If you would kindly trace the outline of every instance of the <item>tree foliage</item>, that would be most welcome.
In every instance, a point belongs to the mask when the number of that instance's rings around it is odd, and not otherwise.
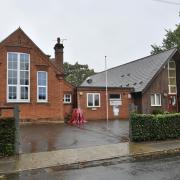
[[[152,47],[151,55],[152,54],[156,54],[165,50],[172,49],[170,48],[177,47],[179,50],[180,48],[180,24],[177,24],[175,30],[166,30],[165,38],[163,40],[162,45],[159,46],[155,44],[150,46]]]
[[[64,71],[65,79],[70,83],[76,87],[77,87],[88,77],[96,73],[94,71],[93,69],[89,69],[88,65],[85,64],[85,65],[80,64],[77,62],[73,65],[66,62],[64,64]]]

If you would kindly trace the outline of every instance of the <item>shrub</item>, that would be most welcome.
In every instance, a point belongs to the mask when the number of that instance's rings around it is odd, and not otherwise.
[[[152,110],[152,114],[156,115],[159,114],[164,114],[164,110],[160,108],[156,108]]]
[[[180,113],[175,113],[177,114],[164,114],[154,115],[146,114],[148,115],[142,114],[132,114],[130,119],[131,127],[131,137],[130,137],[132,141],[148,141],[159,140],[163,140],[171,138],[176,138],[180,137]]]
[[[0,119],[0,156],[6,156],[13,155],[15,152],[15,122],[14,118],[3,118],[5,119]]]
[[[64,121],[64,123],[68,123],[68,122],[71,118],[72,114],[71,116],[71,113],[67,113],[65,116]]]

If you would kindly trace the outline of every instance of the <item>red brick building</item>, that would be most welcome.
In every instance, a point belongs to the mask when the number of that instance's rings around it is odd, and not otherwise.
[[[93,120],[106,119],[106,96],[105,71],[95,74],[88,78],[76,89],[70,84],[64,80],[63,65],[63,44],[60,43],[60,37],[54,47],[55,53],[55,58],[51,59],[48,55],[44,54],[36,44],[19,28],[0,43],[0,106],[18,104],[20,108],[20,119],[26,121],[63,121],[65,117],[72,112],[72,108],[77,106],[82,109],[87,120]],[[166,111],[180,112],[180,76],[178,72],[180,68],[180,52],[175,48],[155,55],[148,56],[110,69],[108,71],[108,113],[109,119],[127,119],[129,116],[129,107],[133,104],[136,106],[139,113],[150,113],[155,109],[159,108]],[[1,116],[9,116],[11,112],[9,110],[1,112]]]
[[[133,103],[139,113],[151,113],[155,110],[162,110],[172,112],[180,112],[180,74],[178,73],[180,69],[180,54],[176,47],[158,54],[145,57],[122,65],[107,70],[108,82],[108,105],[109,119],[127,119],[129,116],[129,107]],[[105,92],[106,82],[106,73],[107,72],[103,71],[87,78],[81,85],[78,89],[78,98],[79,106],[83,109],[86,119],[106,119],[106,96]]]
[[[78,103],[80,108],[83,109],[84,115],[87,120],[105,120],[106,118],[106,88],[102,87],[79,87],[77,93],[78,99]],[[127,119],[129,116],[129,105],[132,104],[131,91],[132,93],[133,89],[128,87],[124,88],[112,87],[108,87],[108,97],[109,95],[108,102],[108,117],[110,120],[117,119]]]
[[[23,31],[22,29],[18,28],[18,29],[7,37],[7,38],[0,42],[0,100],[1,106],[8,105],[13,105],[14,103],[18,103],[20,108],[20,116],[21,120],[41,121],[52,120],[56,121],[63,120],[67,113],[71,113],[73,105],[72,99],[73,101],[74,90],[73,86],[64,80],[63,71],[63,44],[60,43],[59,37],[54,48],[55,52],[55,59],[50,59],[50,57],[44,53],[40,49]],[[9,116],[11,112],[7,111],[3,111],[1,116]]]

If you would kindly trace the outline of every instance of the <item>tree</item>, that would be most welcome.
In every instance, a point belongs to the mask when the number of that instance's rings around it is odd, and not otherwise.
[[[180,48],[180,24],[177,24],[175,30],[166,30],[165,38],[164,38],[161,46],[155,45],[157,44],[151,45],[152,49],[151,54],[156,54],[165,50],[172,49],[170,48],[177,47],[179,50]]]
[[[89,69],[88,65],[84,65],[80,64],[77,62],[73,65],[66,62],[64,64],[64,71],[65,79],[70,83],[76,87],[80,85],[87,77],[92,75],[96,73],[94,71],[93,69]]]

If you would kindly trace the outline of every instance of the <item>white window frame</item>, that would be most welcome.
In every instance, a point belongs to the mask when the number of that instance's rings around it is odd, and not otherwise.
[[[47,103],[48,101],[48,72],[46,71],[37,71],[37,102],[40,103]],[[38,85],[38,73],[40,73],[41,72],[46,73],[46,86],[40,85]],[[46,99],[39,99],[39,87],[46,87]]]
[[[87,107],[90,108],[94,108],[102,106],[101,105],[100,101],[101,103],[100,93],[87,93]],[[91,106],[88,105],[88,96],[91,95],[93,96],[93,105]],[[99,97],[99,104],[97,107],[95,104],[95,95],[98,95]]]
[[[168,85],[169,89],[169,94],[174,95],[178,94],[177,93],[177,86],[175,85]],[[175,87],[176,88],[176,92],[174,93],[175,92],[171,92],[171,87]]]
[[[162,98],[161,100],[162,97],[160,93],[153,93],[155,94],[151,94],[150,99],[151,102],[151,106],[162,106],[161,101],[162,103]],[[157,104],[157,96],[160,95],[160,104]],[[151,97],[154,96],[155,104],[152,104]]]
[[[68,93],[67,93],[65,94],[64,95],[64,99],[63,100],[64,104],[71,104],[72,102],[72,94]],[[69,98],[66,97],[68,94]],[[68,98],[70,101],[67,101]]]
[[[26,53],[18,52],[7,52],[7,76],[6,81],[7,79],[6,94],[6,99],[8,103],[29,103],[30,101],[30,54]],[[9,75],[8,70],[9,70],[8,67],[8,63],[9,55],[10,53],[15,54],[17,54],[17,85],[9,85],[8,82]],[[27,85],[21,85],[20,82],[20,56],[21,54],[25,54],[29,56],[28,62],[29,66],[29,69],[24,71],[28,71],[29,76],[28,79],[29,84]],[[9,99],[9,86],[13,86],[16,87],[16,99]],[[23,99],[19,98],[21,97],[21,90],[20,92],[21,87],[28,87],[28,99]]]
[[[172,62],[175,64],[176,63],[172,60],[173,61],[169,61],[168,64],[168,84],[169,94],[176,95],[177,93],[177,84],[176,75],[175,73],[175,77],[170,76],[170,75],[169,71],[172,70],[174,70],[176,74],[176,65],[175,68],[170,68],[170,67],[169,63]],[[176,82],[176,85],[172,85],[170,84],[170,80],[171,78],[175,78]],[[176,88],[176,92],[174,93],[175,92],[171,92],[171,87],[175,87]]]

